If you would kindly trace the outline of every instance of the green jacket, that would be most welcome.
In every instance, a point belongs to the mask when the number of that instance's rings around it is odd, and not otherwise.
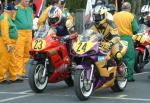
[[[33,17],[33,12],[31,8],[29,7],[27,7],[24,9],[23,10],[21,6],[17,6],[16,9],[16,14],[14,22],[16,25],[18,30],[31,30],[33,25],[33,18],[32,15]]]
[[[1,14],[1,16],[0,16],[0,23],[1,25],[0,25],[1,27],[0,27],[0,36],[5,36],[6,35],[9,34],[9,37],[10,39],[17,40],[18,39],[18,32],[17,31],[16,25],[13,22],[11,19],[9,15],[10,15],[4,12],[3,14]],[[5,30],[3,30],[3,35],[1,31],[1,29],[3,29],[5,27],[7,28],[6,26],[9,26],[9,31],[8,31],[5,29]],[[7,19],[5,19],[5,16]],[[6,21],[6,20],[8,20]],[[9,21],[7,22],[7,21]],[[2,27],[2,26],[4,26]],[[7,32],[9,32],[7,33]],[[6,36],[6,37],[8,37]],[[3,23],[2,22],[3,22]]]

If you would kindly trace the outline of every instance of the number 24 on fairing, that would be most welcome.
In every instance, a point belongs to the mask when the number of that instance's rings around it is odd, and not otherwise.
[[[78,46],[77,52],[83,51],[84,53],[86,51],[87,43],[84,43],[80,42]]]

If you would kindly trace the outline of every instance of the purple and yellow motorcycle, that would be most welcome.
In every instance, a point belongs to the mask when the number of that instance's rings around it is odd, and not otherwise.
[[[88,99],[93,92],[93,91],[98,90],[99,90],[110,87],[114,92],[116,92],[123,91],[125,88],[127,84],[127,68],[123,62],[123,71],[122,73],[118,73],[116,61],[114,59],[111,55],[110,49],[102,51],[100,48],[100,43],[103,39],[103,35],[97,34],[95,33],[91,30],[86,30],[81,34],[83,35],[79,35],[76,41],[76,42],[73,43],[73,48],[72,53],[74,57],[74,60],[76,64],[74,71],[74,84],[75,92],[80,101],[86,100]],[[126,52],[127,47],[127,43],[123,41],[119,42],[125,47],[124,49]]]

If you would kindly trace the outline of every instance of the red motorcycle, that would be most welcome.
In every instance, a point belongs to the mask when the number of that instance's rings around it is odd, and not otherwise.
[[[48,83],[55,83],[61,81],[65,81],[68,86],[73,86],[73,81],[71,76],[70,63],[71,65],[70,58],[68,52],[68,50],[65,43],[60,41],[60,38],[57,37],[53,34],[55,33],[53,29],[50,30],[48,26],[42,26],[41,29],[36,32],[32,41],[32,44],[30,53],[32,60],[29,73],[29,84],[31,88],[34,92],[39,93],[43,91],[46,87]]]
[[[149,40],[145,40],[149,38],[150,38],[150,29],[146,29],[148,30],[145,30],[145,34],[144,35],[145,41],[142,43],[135,42],[135,64],[134,69],[136,73],[138,73],[142,72],[143,69],[145,64],[147,64],[150,60],[150,47],[149,43],[150,41]]]

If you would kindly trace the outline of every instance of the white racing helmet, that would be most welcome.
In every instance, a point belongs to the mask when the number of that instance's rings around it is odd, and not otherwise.
[[[149,24],[149,22],[150,18],[149,20],[150,12],[150,5],[144,5],[141,10],[141,13],[144,19],[144,23]]]
[[[141,9],[141,13],[150,13],[150,5],[144,5]]]
[[[51,25],[55,25],[55,26],[60,23],[62,15],[62,12],[60,8],[54,6],[49,10],[48,15],[48,24]]]

